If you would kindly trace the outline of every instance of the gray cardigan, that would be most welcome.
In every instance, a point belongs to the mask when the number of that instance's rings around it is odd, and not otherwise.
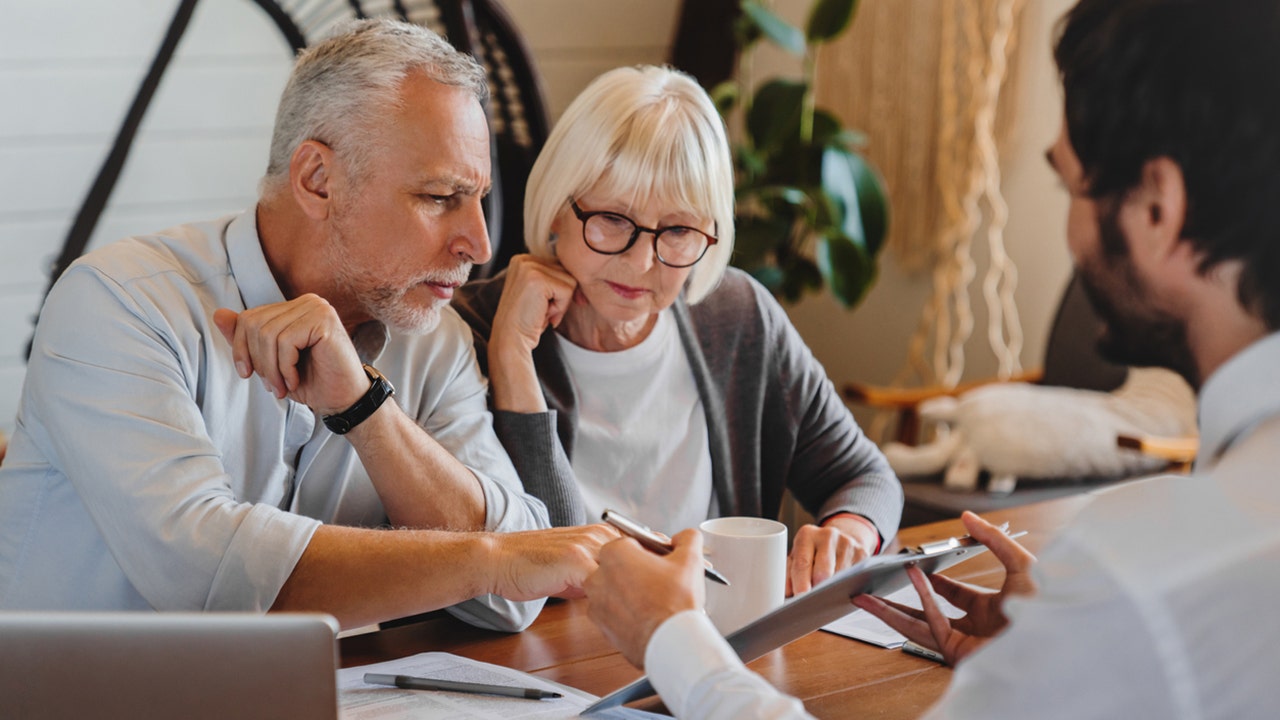
[[[903,505],[902,487],[879,449],[863,434],[826,375],[774,298],[745,273],[730,267],[716,289],[695,306],[678,299],[672,309],[706,414],[714,486],[720,514],[777,518],[784,489],[789,488],[803,507],[820,519],[846,510],[871,520],[885,544],[896,535]],[[588,521],[570,464],[576,440],[577,392],[564,363],[558,333],[548,328],[532,355],[549,412],[528,414],[495,411],[495,427],[529,493],[546,502],[553,525],[577,525]],[[472,329],[481,370],[487,375],[487,342],[506,278],[504,274],[467,284],[456,293],[452,304]]]

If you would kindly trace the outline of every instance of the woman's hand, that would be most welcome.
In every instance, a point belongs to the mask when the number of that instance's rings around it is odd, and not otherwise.
[[[803,593],[831,577],[838,572],[870,556],[876,551],[879,540],[878,532],[869,520],[851,513],[840,513],[828,519],[820,526],[807,524],[799,528],[794,539],[788,561],[786,587],[786,597]]]
[[[991,591],[955,581],[941,575],[926,576],[919,568],[910,568],[907,572],[920,597],[923,609],[919,610],[868,595],[853,598],[853,604],[867,611],[916,643],[942,652],[947,662],[953,665],[978,648],[1008,624],[1002,606],[1007,597],[1018,595],[1034,595],[1037,589],[1030,571],[1036,557],[999,529],[971,512],[965,512],[961,519],[971,536],[989,548],[1005,567],[1006,577],[1000,591]],[[966,614],[953,622],[943,614],[934,596],[934,592]]]
[[[496,409],[523,413],[546,412],[546,406],[538,381],[531,354],[547,327],[558,327],[573,299],[577,281],[555,261],[522,254],[512,258],[508,267],[502,296],[494,318],[489,344],[489,377]]]

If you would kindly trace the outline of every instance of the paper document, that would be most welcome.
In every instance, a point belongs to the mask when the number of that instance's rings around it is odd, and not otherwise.
[[[826,631],[887,648],[899,648],[906,641],[905,637],[866,611],[859,609],[820,628]],[[922,608],[919,596],[912,585],[885,596],[885,599],[918,609]],[[953,619],[962,617],[964,613],[942,598],[935,596],[939,606],[945,616]]]
[[[338,670],[339,716],[343,720],[408,720],[555,720],[574,717],[598,698],[582,691],[513,669],[481,662],[442,652],[429,652],[395,660]],[[458,681],[541,689],[563,694],[563,698],[539,700],[461,693],[412,690],[365,683],[362,678],[366,672],[406,675]],[[604,714],[595,714],[592,718],[659,718],[663,716],[623,707]]]

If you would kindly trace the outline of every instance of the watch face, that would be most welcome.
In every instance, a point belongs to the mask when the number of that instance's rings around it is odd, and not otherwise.
[[[375,387],[380,383],[385,387],[385,391],[387,396],[394,394],[395,390],[391,382],[379,371],[371,365],[365,363],[363,367],[366,373]]]

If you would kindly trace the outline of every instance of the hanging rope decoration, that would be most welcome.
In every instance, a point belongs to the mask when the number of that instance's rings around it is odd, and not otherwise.
[[[1008,58],[1013,47],[1020,0],[985,0],[981,2],[941,1],[938,83],[938,163],[935,178],[942,215],[932,270],[933,291],[909,343],[907,362],[892,384],[904,385],[914,378],[921,383],[954,387],[962,379],[965,363],[964,347],[975,326],[968,290],[977,273],[971,246],[983,223],[982,202],[990,211],[984,227],[990,264],[981,287],[988,312],[987,338],[998,363],[998,375],[1004,379],[1020,372],[1021,327],[1013,295],[1018,273],[1004,248],[1004,233],[1009,211],[1002,194],[996,127],[997,109],[1008,69]],[[882,437],[893,414],[883,412],[874,419],[870,429],[872,437]],[[959,112],[962,90],[955,78],[962,68],[969,93],[965,112]],[[956,18],[963,19],[963,43]]]
[[[1004,231],[1008,221],[1008,207],[1001,192],[1001,176],[995,133],[996,104],[1007,69],[1007,56],[1014,41],[1015,5],[1021,0],[1001,0],[996,7],[996,27],[988,49],[988,68],[985,93],[989,99],[978,115],[979,130],[977,135],[984,180],[983,194],[991,211],[987,226],[987,235],[990,263],[983,285],[984,298],[989,309],[988,340],[998,362],[998,375],[1005,380],[1021,371],[1020,356],[1023,338],[1014,295],[1017,283],[1017,268],[1005,252]]]
[[[1022,334],[1013,295],[1018,274],[1003,247],[1008,211],[1000,190],[999,148],[1010,132],[1016,64],[1011,62],[1023,0],[863,0],[850,33],[832,46],[819,92],[825,103],[871,139],[864,150],[884,176],[894,212],[887,245],[905,272],[927,274],[933,287],[908,345],[906,362],[892,384],[957,385],[965,371],[965,348],[976,326],[969,293],[979,271],[973,254],[981,248],[989,260],[981,285],[988,320],[986,334],[1003,377],[1018,373]],[[889,418],[877,419],[869,428],[874,438]]]
[[[1007,69],[1007,53],[1012,44],[1017,0],[975,3],[944,0],[939,76],[940,107],[938,192],[944,214],[933,270],[933,296],[910,343],[907,366],[894,383],[906,383],[913,373],[922,380],[954,387],[964,374],[964,346],[973,331],[974,322],[968,289],[976,274],[971,245],[983,222],[981,200],[990,210],[985,229],[990,262],[982,288],[988,311],[988,339],[999,364],[998,374],[1007,378],[1020,370],[1021,331],[1013,296],[1017,272],[1004,249],[1003,234],[1009,212],[1000,190],[1001,176],[995,130],[996,110]],[[956,68],[963,67],[970,100],[964,114],[957,112],[960,89],[955,81]],[[931,366],[923,359],[930,334],[934,337]],[[964,43],[958,41],[957,14],[964,18]],[[983,19],[991,20],[992,30],[984,33]]]

